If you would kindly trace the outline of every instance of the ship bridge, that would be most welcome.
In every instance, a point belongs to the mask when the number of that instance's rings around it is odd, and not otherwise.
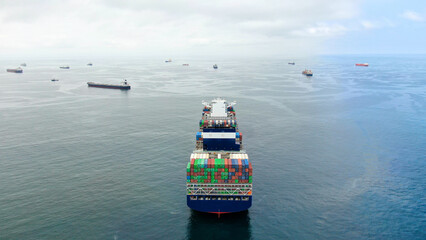
[[[203,101],[203,105],[205,106],[204,111],[205,113],[203,117],[206,120],[231,120],[235,119],[234,115],[232,114],[233,112],[233,107],[236,103],[235,102],[229,103],[225,100],[220,98],[216,98],[209,103]],[[228,110],[232,110],[231,112]]]

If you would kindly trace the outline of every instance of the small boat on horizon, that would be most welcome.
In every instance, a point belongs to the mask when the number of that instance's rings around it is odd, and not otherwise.
[[[172,59],[169,59],[165,61],[166,63],[171,62],[172,62]]]
[[[60,66],[60,69],[70,69],[70,67],[68,66]]]
[[[182,66],[189,66],[189,64],[182,64]]]
[[[105,84],[101,83],[87,82],[89,88],[90,87],[104,88],[117,89],[126,90],[130,90],[131,87],[130,86],[127,82],[127,80],[125,80],[121,83],[123,84]]]
[[[92,63],[88,63],[87,66],[92,66],[93,64]]]
[[[26,63],[22,63],[22,64],[19,65],[25,67],[28,65]]]
[[[52,78],[51,81],[54,82],[59,81],[59,79]]]
[[[7,72],[18,73],[23,73],[23,69],[20,67],[13,69],[7,69]]]
[[[291,65],[295,65],[295,62],[290,62],[287,64]]]
[[[362,66],[367,67],[370,65],[367,63],[356,63],[355,66]]]
[[[308,76],[313,76],[313,72],[311,70],[305,69],[302,73],[303,75]]]
[[[213,67],[214,69],[218,69],[218,68],[217,64],[214,64]]]

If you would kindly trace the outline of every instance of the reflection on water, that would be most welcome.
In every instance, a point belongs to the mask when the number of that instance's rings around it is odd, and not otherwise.
[[[247,211],[242,212],[238,213],[228,214],[224,214],[219,217],[215,214],[203,213],[191,210],[191,214],[189,218],[187,230],[187,239],[251,239],[251,229],[249,212]]]

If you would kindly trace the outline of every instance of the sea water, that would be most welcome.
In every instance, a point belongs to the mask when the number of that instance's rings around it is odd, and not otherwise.
[[[174,59],[170,64],[161,59],[91,59],[94,65],[90,67],[84,59],[36,59],[28,61],[23,74],[0,72],[0,239],[343,239],[424,239],[426,235],[426,147],[426,55],[397,55],[367,56],[348,55],[293,59],[296,65],[288,65],[288,58],[222,59]],[[246,213],[219,216],[193,212],[186,205],[186,165],[195,146],[195,137],[202,110],[201,101],[221,97],[237,102],[235,110],[244,145],[253,165],[253,205]],[[133,89],[129,91],[88,88],[86,82],[118,83],[126,78]],[[1,58],[0,65],[4,70],[20,63]],[[305,77],[301,72],[307,67],[313,71],[313,77]],[[370,67],[354,67],[359,62],[368,62]],[[70,70],[59,69],[60,65],[70,65]],[[213,64],[218,64],[218,70],[213,69]]]

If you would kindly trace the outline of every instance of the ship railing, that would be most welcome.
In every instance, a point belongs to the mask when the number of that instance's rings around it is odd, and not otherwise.
[[[187,186],[187,191],[188,195],[235,195],[250,196],[252,192],[252,184],[217,184],[206,184],[192,183],[188,183]]]

